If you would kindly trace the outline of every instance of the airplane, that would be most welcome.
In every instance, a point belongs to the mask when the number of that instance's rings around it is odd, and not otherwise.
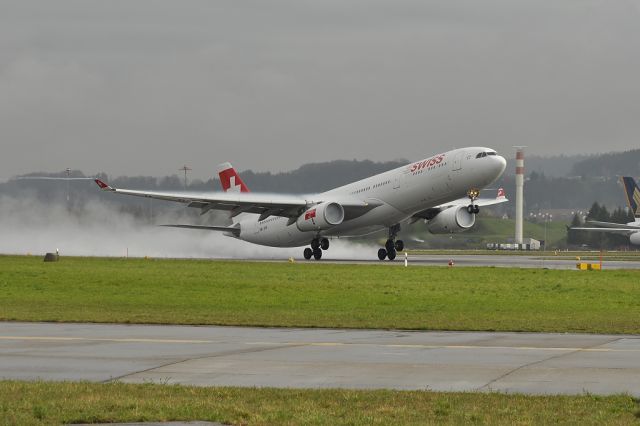
[[[626,224],[596,221],[587,221],[588,224],[594,225],[594,227],[573,227],[569,229],[575,230],[599,232],[605,232],[624,235],[628,235],[632,245],[640,245],[640,189],[633,178],[625,176],[621,178],[623,185],[628,207],[633,212],[635,220]]]
[[[500,190],[496,198],[478,198],[480,190],[495,182],[503,173],[506,167],[506,160],[492,149],[483,147],[467,147],[443,153],[321,193],[312,195],[253,194],[230,163],[219,165],[219,177],[224,192],[195,193],[189,192],[165,192],[117,189],[98,179],[94,180],[102,190],[114,193],[178,202],[200,209],[201,215],[213,210],[227,210],[233,224],[229,226],[210,226],[179,224],[162,226],[218,231],[227,236],[260,245],[276,247],[298,247],[310,245],[303,250],[303,258],[320,260],[323,252],[329,249],[329,239],[362,236],[388,229],[388,238],[384,247],[378,250],[378,260],[394,260],[398,251],[404,250],[404,242],[397,238],[402,225],[424,220],[432,234],[445,234],[465,231],[473,226],[480,207],[506,202],[504,191]]]

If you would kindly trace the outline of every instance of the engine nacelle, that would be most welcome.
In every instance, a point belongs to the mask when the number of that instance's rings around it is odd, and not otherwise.
[[[475,214],[468,213],[467,206],[454,206],[456,207],[451,207],[439,213],[427,223],[427,228],[431,234],[445,234],[465,231],[473,226],[475,222]]]
[[[638,232],[634,232],[634,233],[630,235],[630,243],[634,245],[640,245],[640,231]]]
[[[296,224],[297,228],[301,231],[314,231],[325,230],[342,223],[344,219],[344,209],[340,204],[333,202],[326,202],[317,205],[307,210],[297,219]]]

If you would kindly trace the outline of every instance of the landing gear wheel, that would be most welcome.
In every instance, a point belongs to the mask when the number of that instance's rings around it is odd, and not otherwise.
[[[313,250],[310,248],[308,247],[304,249],[304,251],[303,255],[306,260],[310,260],[313,255]]]
[[[395,243],[395,250],[399,252],[403,251],[404,249],[404,242],[401,240],[397,240]]]
[[[311,242],[311,247],[314,251],[320,247],[320,241],[316,238],[314,238]]]
[[[330,243],[328,239],[326,238],[322,238],[320,241],[320,246],[322,250],[327,250],[329,249]]]
[[[315,260],[320,260],[322,256],[322,250],[319,248],[317,248],[313,250],[313,256]]]
[[[471,204],[467,206],[467,212],[470,214],[478,214],[479,212],[479,207],[474,203],[475,201],[479,196],[480,192],[477,188],[472,188],[467,191],[467,195],[471,203]]]
[[[393,261],[396,257],[397,252],[394,250],[392,250],[387,252],[387,256],[390,261]]]
[[[383,260],[387,257],[387,253],[386,249],[382,248],[381,247],[378,251],[378,256],[379,260]]]
[[[393,251],[395,249],[394,246],[394,242],[392,239],[388,239],[385,244],[386,251],[389,252]]]

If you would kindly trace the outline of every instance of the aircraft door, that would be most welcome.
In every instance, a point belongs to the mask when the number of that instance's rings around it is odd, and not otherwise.
[[[448,190],[452,190],[454,187],[454,179],[457,174],[462,168],[462,163],[463,157],[465,153],[464,151],[458,151],[453,157],[451,168],[447,175],[446,182],[446,186]]]
[[[407,185],[407,181],[406,180],[410,171],[406,170],[400,175],[396,175],[394,178],[393,185],[393,189],[397,190],[401,188],[401,186],[405,186],[406,189]]]
[[[454,171],[458,171],[462,169],[462,161],[464,153],[465,152],[461,151],[457,153],[456,153],[453,159],[452,170]]]

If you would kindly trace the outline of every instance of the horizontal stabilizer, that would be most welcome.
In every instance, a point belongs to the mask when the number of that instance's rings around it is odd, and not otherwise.
[[[240,228],[236,227],[214,226],[193,225],[179,224],[169,224],[165,225],[160,225],[158,226],[169,227],[179,228],[194,229],[214,231],[227,232],[231,234],[237,238],[240,234]]]

